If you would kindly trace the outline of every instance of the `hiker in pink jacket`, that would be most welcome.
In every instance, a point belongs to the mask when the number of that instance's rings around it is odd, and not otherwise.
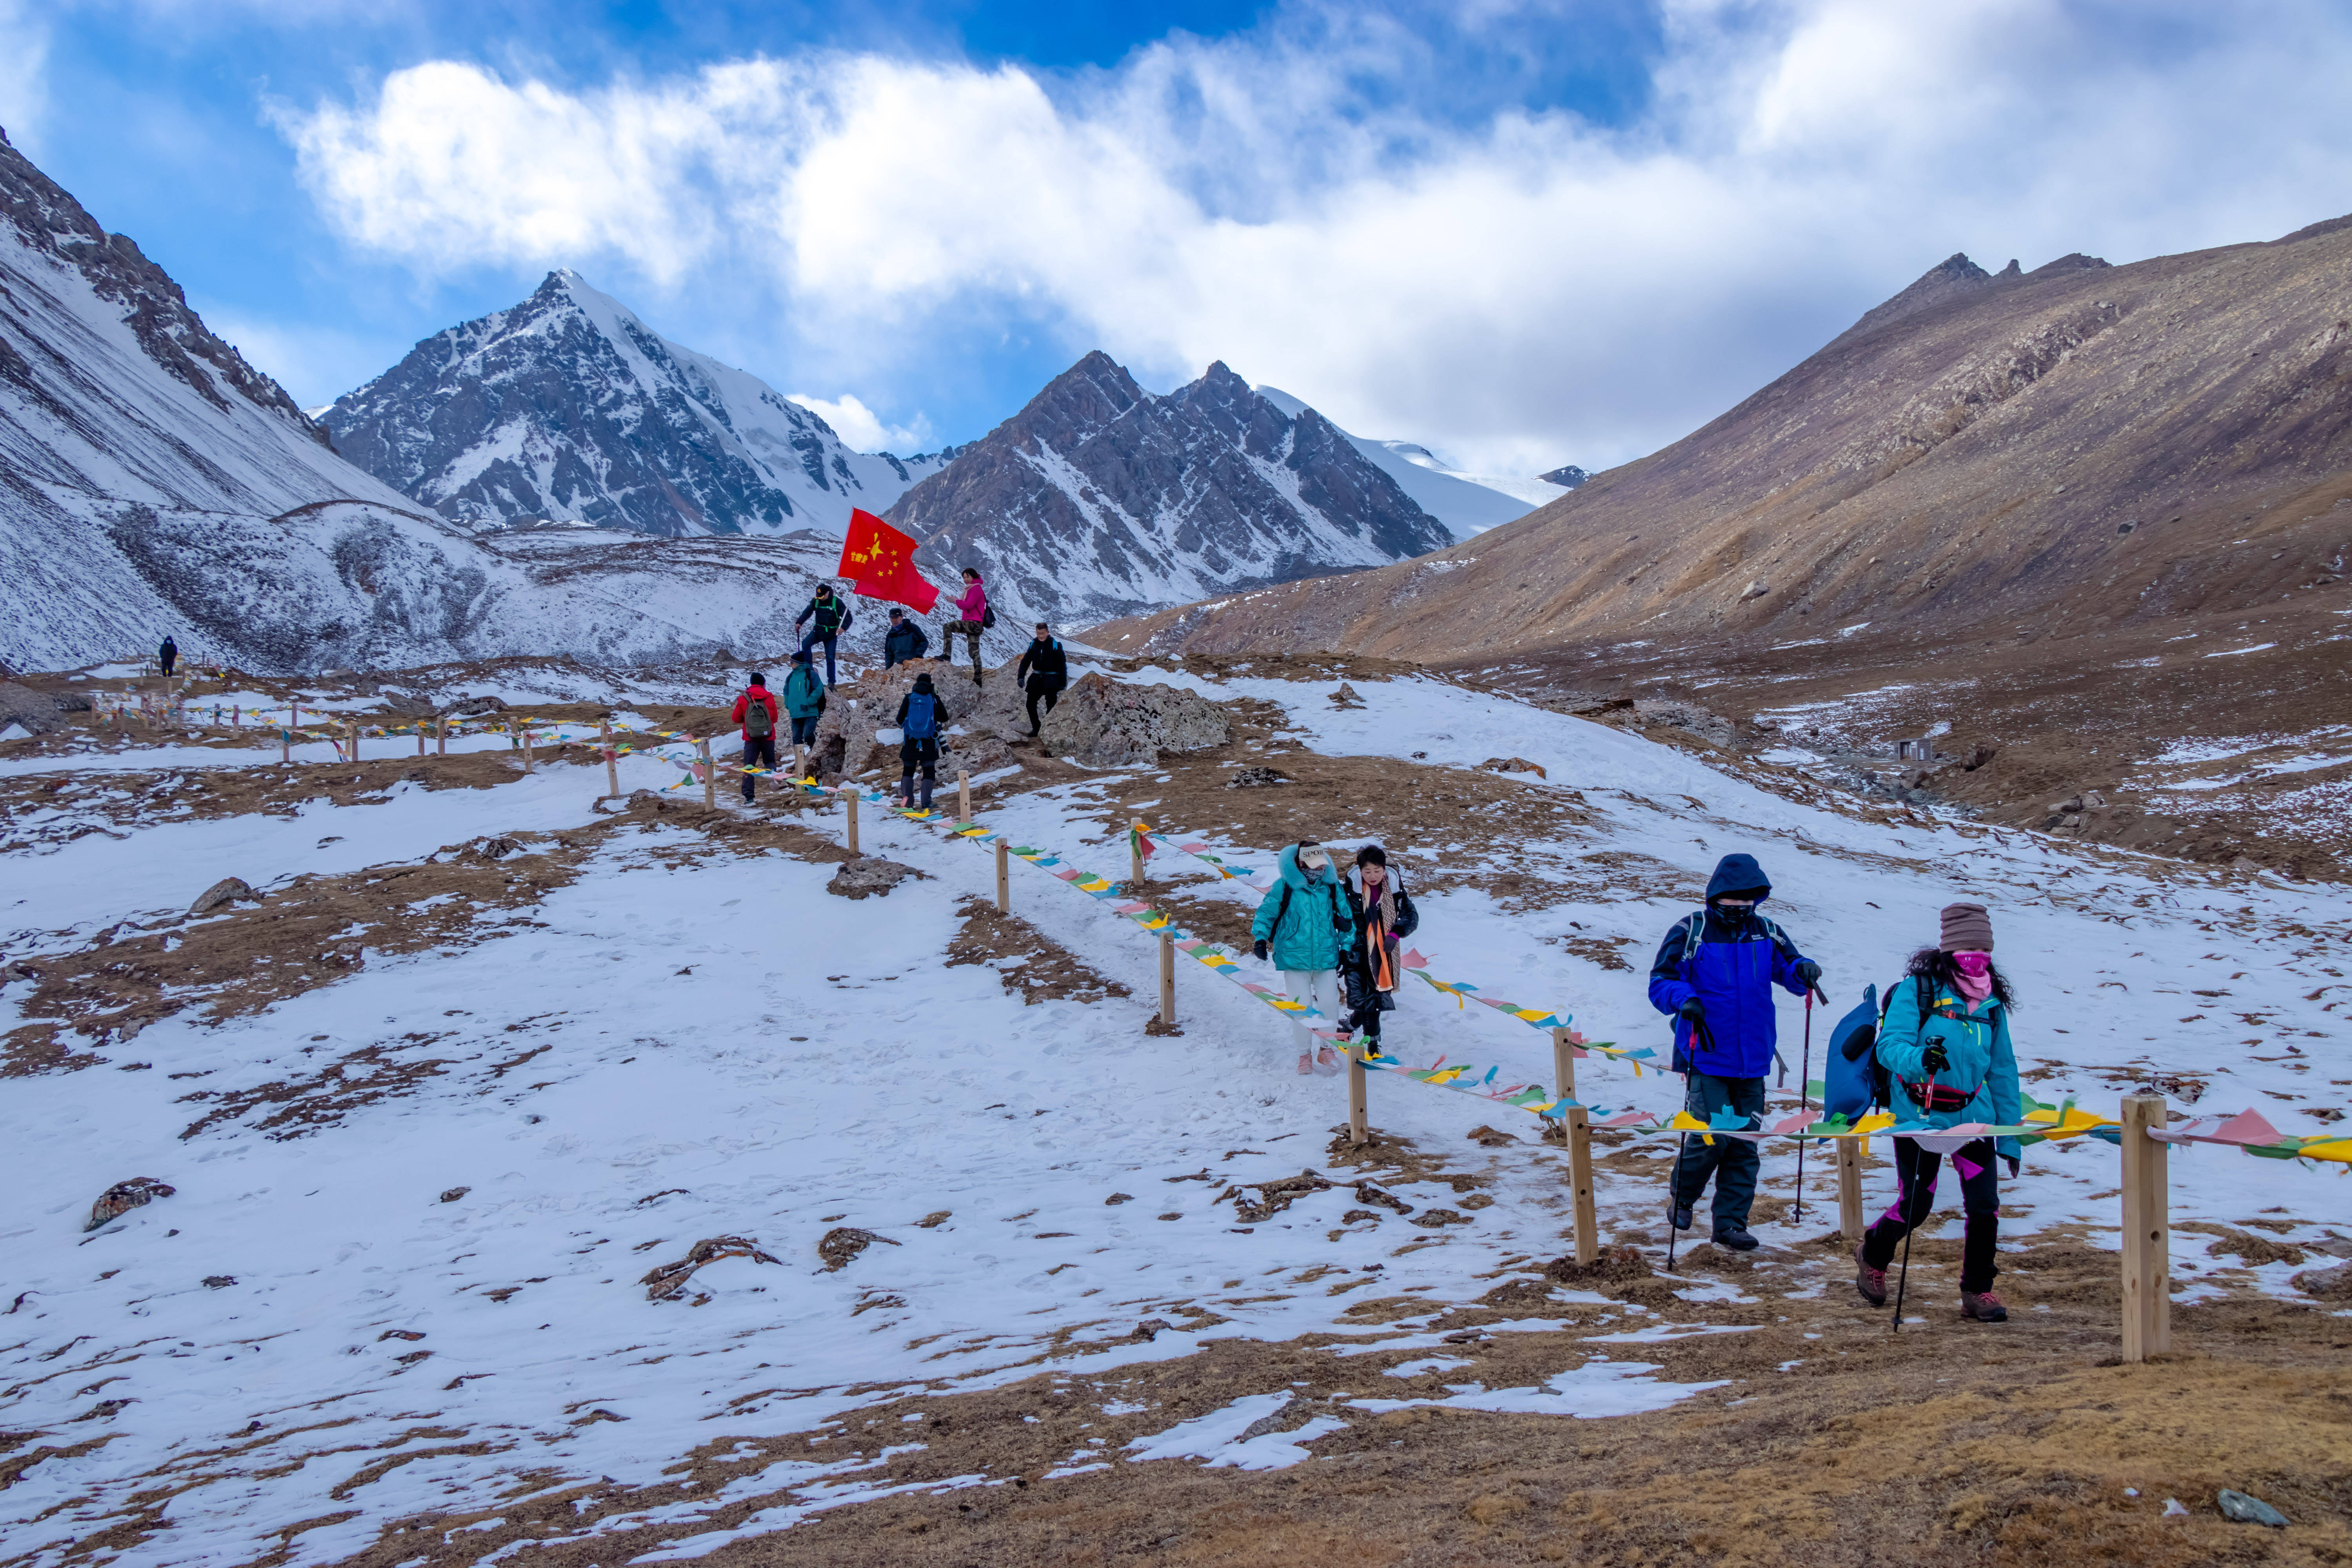
[[[972,678],[976,685],[982,682],[982,673],[980,656],[981,633],[993,624],[993,612],[989,606],[981,574],[976,568],[967,567],[962,570],[964,591],[953,603],[960,618],[946,623],[943,628],[943,656],[951,664],[954,639],[959,633],[968,635],[972,661]]]

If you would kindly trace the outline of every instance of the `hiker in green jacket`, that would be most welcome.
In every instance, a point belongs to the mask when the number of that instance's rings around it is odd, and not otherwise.
[[[1341,957],[1355,941],[1356,928],[1350,906],[1327,850],[1310,840],[1286,847],[1279,855],[1280,879],[1261,902],[1252,925],[1255,955],[1280,969],[1289,997],[1318,1008],[1325,1027],[1337,1027],[1341,1013],[1337,972]],[[1329,1044],[1318,1048],[1306,1022],[1294,1016],[1292,1023],[1299,1052],[1297,1072],[1335,1074],[1341,1064]]]

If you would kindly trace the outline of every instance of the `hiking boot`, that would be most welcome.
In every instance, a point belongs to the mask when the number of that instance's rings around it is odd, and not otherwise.
[[[1303,1052],[1299,1055],[1297,1071],[1301,1075],[1312,1075],[1314,1070],[1312,1053]]]
[[[1886,1270],[1868,1265],[1864,1258],[1863,1243],[1858,1241],[1853,1254],[1857,1264],[1856,1287],[1863,1299],[1874,1309],[1884,1307],[1887,1302]]]
[[[1686,1231],[1692,1228],[1694,1218],[1692,1207],[1677,1203],[1670,1204],[1669,1216],[1671,1227],[1677,1231]]]
[[[1340,1065],[1339,1058],[1331,1047],[1327,1045],[1320,1047],[1317,1057],[1317,1070],[1328,1076],[1335,1074],[1339,1070]]]
[[[1736,1225],[1717,1226],[1713,1232],[1712,1239],[1716,1245],[1736,1251],[1743,1252],[1756,1249],[1760,1244],[1744,1226]]]
[[[2008,1317],[2006,1307],[1993,1291],[1971,1292],[1963,1289],[1961,1293],[1962,1313],[1964,1319],[1986,1322],[2003,1322]]]

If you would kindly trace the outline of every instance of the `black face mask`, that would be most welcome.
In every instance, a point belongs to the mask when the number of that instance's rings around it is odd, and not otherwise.
[[[1711,906],[1711,911],[1721,924],[1733,931],[1746,931],[1754,923],[1755,910],[1753,906],[1741,907],[1718,902]]]

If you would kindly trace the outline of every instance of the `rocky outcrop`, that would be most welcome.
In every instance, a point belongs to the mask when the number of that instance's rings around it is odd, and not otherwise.
[[[452,521],[501,524],[558,519],[668,536],[814,528],[838,537],[853,506],[877,511],[948,460],[948,451],[910,459],[853,452],[820,416],[749,374],[656,335],[630,310],[570,270],[556,270],[523,302],[433,335],[381,376],[336,401],[324,417],[341,452],[374,476]]]
[[[900,702],[922,674],[930,674],[943,712],[941,772],[950,777],[955,764],[948,757],[968,740],[979,740],[969,729],[961,736],[954,731],[980,707],[982,690],[971,680],[970,673],[937,660],[917,659],[885,669],[872,668],[831,689],[812,751],[817,778],[826,784],[879,770],[894,784],[899,775],[898,746],[876,741],[876,731],[894,725]]]
[[[1222,708],[1192,691],[1164,685],[1134,685],[1117,682],[1099,673],[1088,673],[1072,684],[1042,727],[1042,741],[1048,752],[1096,767],[1142,766],[1156,763],[1162,752],[1193,752],[1224,745],[1231,739],[1231,723]]]
[[[1021,637],[1034,618],[1079,624],[1256,586],[1383,563],[1451,544],[1454,536],[1338,428],[1309,406],[1289,414],[1219,362],[1199,380],[1162,397],[1143,391],[1122,367],[1097,350],[1055,380],[1017,415],[961,452],[952,467],[914,487],[885,515],[922,542],[917,558],[935,582],[950,583],[963,565],[981,568],[999,614],[999,637]]]

